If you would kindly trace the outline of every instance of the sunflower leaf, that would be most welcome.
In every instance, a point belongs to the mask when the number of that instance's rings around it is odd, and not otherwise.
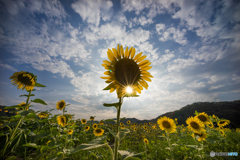
[[[119,105],[119,103],[113,103],[109,104],[105,103],[103,105],[106,107],[110,107],[115,106],[117,108]]]
[[[145,152],[137,153],[135,155],[135,153],[129,150],[118,150],[118,152],[121,156],[123,160],[124,160],[130,159],[130,157],[135,157],[131,159],[133,159],[139,160],[141,159],[136,157],[140,157],[143,155],[141,154]]]
[[[47,87],[39,83],[35,83],[35,87]]]
[[[38,103],[45,105],[47,105],[43,100],[39,99],[34,99],[36,100],[31,100],[31,102]]]
[[[35,143],[26,143],[28,144],[23,144],[23,146],[36,148],[42,147],[40,146]]]
[[[19,107],[19,105],[16,105],[12,106],[8,106],[3,109],[14,109],[18,107]]]
[[[82,150],[87,150],[97,148],[105,145],[108,143],[105,143],[106,137],[107,136],[103,136],[103,137],[98,138],[91,141],[87,144],[84,144],[86,143],[80,145],[74,149],[74,150],[69,153],[72,154],[73,154]]]
[[[29,95],[20,95],[19,97],[23,97],[24,96],[28,97]],[[29,96],[34,96],[36,95],[32,94]]]

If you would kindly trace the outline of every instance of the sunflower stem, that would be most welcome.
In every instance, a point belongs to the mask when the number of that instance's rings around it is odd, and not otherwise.
[[[122,102],[123,101],[123,97],[120,97],[119,100],[119,107],[117,109],[117,121],[116,128],[117,126],[116,131],[117,134],[118,136],[119,128],[120,114]],[[117,160],[118,158],[118,151],[119,141],[115,136],[115,140],[114,153],[114,160]]]

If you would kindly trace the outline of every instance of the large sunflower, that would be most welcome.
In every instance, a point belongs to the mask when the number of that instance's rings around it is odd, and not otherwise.
[[[98,128],[93,131],[95,136],[99,136],[103,135],[104,131],[103,129],[99,128]]]
[[[193,132],[201,134],[202,131],[204,131],[204,125],[199,119],[195,117],[193,118],[194,117],[189,117],[186,121],[187,125],[188,123],[189,130],[190,128]]]
[[[57,110],[63,110],[65,108],[66,104],[64,100],[61,100],[57,102],[56,106]]]
[[[158,123],[161,130],[165,130],[167,132],[171,133],[175,132],[177,127],[176,128],[176,124],[175,124],[173,119],[167,118],[169,117],[163,116],[165,117],[161,117],[161,118],[157,120],[157,124]]]
[[[19,72],[15,72],[9,79],[13,79],[10,81],[14,83],[11,84],[18,86],[18,90],[19,89],[25,90],[23,89],[29,90],[33,90],[34,87],[36,82],[36,77],[31,73],[23,71]]]
[[[94,123],[96,124],[93,124],[92,128],[93,126],[93,129],[97,129],[98,128],[98,124]]]
[[[88,131],[90,128],[90,126],[86,126],[85,129],[85,131]]]
[[[67,124],[67,120],[66,116],[62,115],[60,116],[58,116],[57,119],[58,124],[59,124],[63,127],[65,127]]]
[[[106,60],[104,60],[102,65],[107,71],[103,73],[109,77],[101,77],[102,79],[106,79],[105,83],[110,83],[106,88],[106,90],[110,90],[110,93],[116,90],[118,97],[119,98],[125,95],[126,96],[135,96],[137,91],[140,95],[142,89],[143,91],[143,87],[148,90],[148,84],[146,81],[152,82],[150,78],[154,78],[153,77],[147,70],[151,69],[153,67],[149,66],[152,63],[148,61],[150,60],[143,60],[147,57],[146,55],[142,56],[142,52],[138,54],[135,57],[135,48],[131,47],[128,51],[128,47],[127,46],[124,53],[123,47],[118,45],[117,50],[113,47],[111,51],[109,48],[107,54],[110,61]],[[128,93],[127,90],[130,86],[132,93]]]
[[[210,123],[210,120],[208,116],[205,112],[201,112],[203,113],[198,113],[200,114],[194,117],[196,117],[203,123],[205,124]]]
[[[216,124],[221,128],[229,124],[231,122],[228,120],[221,120]]]

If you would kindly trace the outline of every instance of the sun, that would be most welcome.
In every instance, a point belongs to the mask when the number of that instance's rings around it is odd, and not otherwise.
[[[126,87],[126,92],[128,93],[132,93],[132,88],[129,86]]]

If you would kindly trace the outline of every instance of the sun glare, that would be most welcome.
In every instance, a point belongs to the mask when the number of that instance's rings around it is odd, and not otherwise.
[[[128,93],[132,93],[132,88],[128,86],[126,89],[127,94]]]

